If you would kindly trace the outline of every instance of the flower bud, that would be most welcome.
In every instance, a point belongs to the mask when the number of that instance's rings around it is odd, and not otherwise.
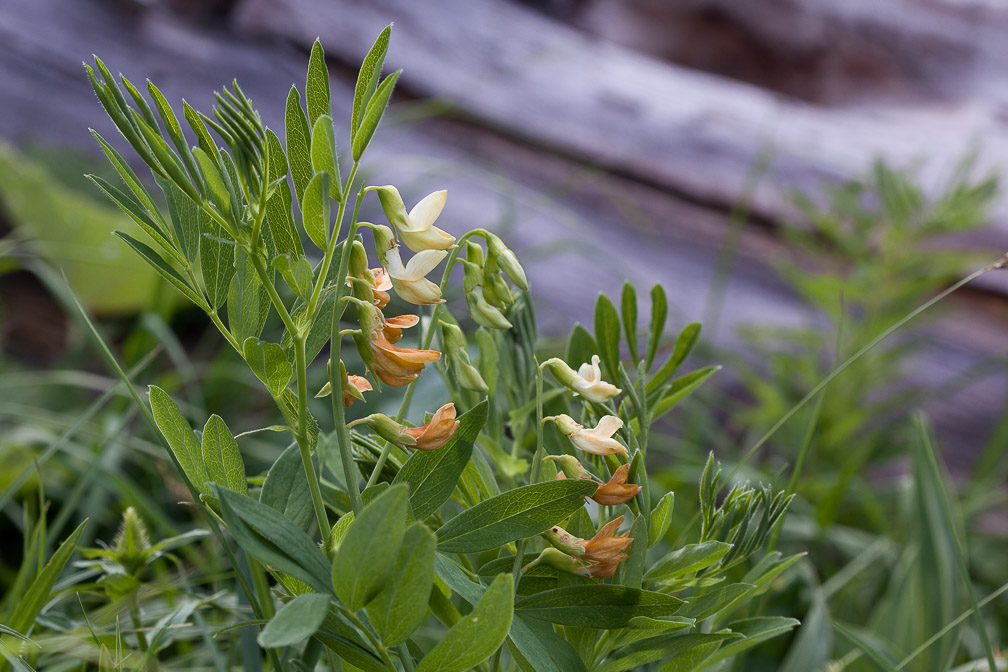
[[[561,527],[557,526],[553,526],[550,530],[542,534],[554,547],[568,555],[575,556],[581,556],[586,550],[578,543],[585,541],[568,532]]]
[[[484,263],[484,255],[482,247],[478,244],[471,240],[467,240],[466,245],[466,260],[471,263],[476,265],[482,267]]]
[[[577,458],[571,455],[557,455],[544,458],[545,460],[556,462],[557,469],[566,477],[572,479],[583,479],[594,480],[589,472],[583,466]]]
[[[397,422],[393,419],[384,414],[376,413],[352,422],[347,426],[355,426],[359,424],[366,425],[382,438],[402,448],[414,446],[418,440],[406,433],[408,427]]]
[[[370,302],[360,300],[355,297],[346,297],[346,299],[355,305],[357,309],[357,316],[362,332],[369,338],[384,327],[385,322],[384,317],[380,309]]]
[[[466,293],[466,300],[470,315],[475,322],[483,327],[505,330],[510,329],[512,325],[498,308],[492,305],[483,297],[483,287],[478,286]]]
[[[488,387],[479,372],[471,363],[465,336],[461,329],[455,324],[439,321],[442,331],[442,342],[446,363],[458,382],[463,388],[484,394],[488,391]]]
[[[487,238],[489,255],[494,258],[501,269],[515,285],[524,291],[528,291],[528,284],[526,275],[516,256],[512,250],[506,246],[500,238],[493,234],[489,234]]]
[[[366,250],[362,242],[358,240],[354,240],[351,248],[348,271],[351,276],[369,281],[369,284],[374,285],[373,277],[369,270],[369,265]]]
[[[396,247],[395,236],[392,229],[383,225],[374,225],[372,228],[376,253],[381,261],[382,266],[387,266],[387,253]]]
[[[568,436],[577,432],[583,430],[583,426],[575,421],[569,416],[565,414],[561,414],[556,416],[551,416],[544,418],[544,422],[548,420],[554,422],[563,434]]]
[[[552,358],[543,363],[544,365],[552,374],[557,381],[566,387],[570,388],[579,378],[576,372],[564,361],[558,358]]]
[[[369,187],[367,191],[373,191],[377,194],[383,210],[389,222],[397,228],[410,228],[410,222],[406,207],[397,188],[391,185],[376,187]]]
[[[441,328],[442,336],[443,352],[448,359],[450,359],[460,352],[467,352],[467,342],[464,334],[460,327],[455,324],[439,320],[439,324]]]
[[[577,574],[579,569],[583,567],[582,563],[557,548],[547,547],[540,554],[537,558],[523,567],[523,572],[527,572],[536,566],[541,565],[571,574]]]

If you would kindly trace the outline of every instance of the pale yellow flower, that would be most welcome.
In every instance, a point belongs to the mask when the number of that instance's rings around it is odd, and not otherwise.
[[[563,433],[569,438],[576,448],[586,452],[598,455],[618,455],[628,456],[628,450],[615,439],[612,438],[613,434],[623,426],[623,421],[616,416],[608,415],[602,417],[596,427],[587,429],[568,416],[563,414],[549,418],[554,421]]]
[[[427,249],[417,253],[404,265],[401,259],[398,247],[394,247],[385,253],[383,260],[389,277],[396,292],[403,300],[416,305],[430,305],[443,303],[440,287],[425,277],[449,254],[442,250]]]
[[[602,380],[599,363],[600,359],[598,355],[593,355],[590,363],[583,363],[578,369],[575,380],[570,384],[573,390],[591,401],[603,403],[621,393],[621,389],[612,384]]]
[[[389,222],[396,228],[404,244],[412,251],[419,252],[426,250],[448,250],[455,244],[455,237],[434,226],[446,202],[447,192],[443,190],[431,193],[416,204],[408,214],[398,190],[392,185],[372,188],[378,195]]]

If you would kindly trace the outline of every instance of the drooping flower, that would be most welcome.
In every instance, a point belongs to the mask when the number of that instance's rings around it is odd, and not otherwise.
[[[620,516],[607,524],[589,540],[579,538],[556,525],[544,534],[553,547],[545,549],[538,558],[524,567],[523,572],[540,563],[565,572],[600,578],[609,578],[614,575],[620,563],[629,558],[627,551],[635,540],[628,536],[629,532],[619,536],[614,535],[625,518]]]
[[[397,246],[387,251],[382,260],[395,291],[403,300],[416,305],[432,305],[444,302],[440,287],[425,277],[447,256],[447,251],[430,249],[416,253],[404,266]]]
[[[453,403],[448,403],[439,408],[427,424],[414,428],[407,428],[404,433],[414,438],[415,442],[414,449],[427,451],[434,450],[443,446],[451,439],[460,424],[456,419],[456,410]]]
[[[372,294],[374,303],[379,309],[383,309],[390,301],[390,296],[387,291],[393,287],[390,277],[385,269],[380,267],[375,269],[370,269],[374,282],[372,289]]]
[[[642,488],[635,484],[627,484],[629,464],[622,464],[613,474],[607,483],[601,485],[591,497],[597,503],[604,506],[614,506],[625,503],[635,497]]]
[[[593,355],[590,363],[583,363],[576,372],[565,362],[558,358],[553,358],[544,363],[550,370],[558,381],[572,391],[593,402],[603,403],[620,394],[622,390],[614,385],[602,380],[599,363],[600,359],[598,355]]]
[[[626,552],[632,544],[634,540],[628,536],[629,532],[619,536],[615,534],[624,519],[622,515],[603,526],[591,539],[574,542],[585,550],[579,557],[583,560],[591,561],[603,565],[615,565],[627,559],[628,555]]]
[[[415,438],[405,433],[409,428],[384,414],[376,413],[348,423],[347,427],[354,427],[360,425],[365,425],[369,427],[383,439],[402,448],[410,447],[416,444]]]
[[[412,251],[419,252],[426,250],[448,250],[455,244],[455,237],[433,225],[442,211],[447,197],[447,190],[433,192],[419,201],[408,214],[401,196],[396,187],[389,185],[380,187],[372,187],[368,189],[376,192],[388,220],[396,229],[404,244]]]
[[[405,314],[398,316],[384,319],[384,325],[382,330],[387,340],[392,344],[396,343],[402,338],[402,329],[412,327],[419,323],[419,317],[416,315]]]
[[[397,347],[389,342],[382,331],[378,330],[366,336],[360,332],[354,334],[354,339],[358,352],[369,367],[382,382],[394,387],[405,386],[418,377],[428,363],[437,361],[442,354],[434,350],[422,350]]]
[[[623,426],[623,421],[616,416],[608,415],[602,417],[595,428],[587,429],[565,414],[545,418],[554,421],[560,429],[572,442],[575,447],[585,452],[598,455],[619,455],[628,456],[628,450],[618,441],[612,438],[613,434]]]

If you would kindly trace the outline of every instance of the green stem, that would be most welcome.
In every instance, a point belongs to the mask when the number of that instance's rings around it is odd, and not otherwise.
[[[310,322],[316,311],[325,280],[328,274],[334,254],[339,232],[341,228],[347,201],[346,195],[352,187],[359,165],[358,161],[354,163],[347,180],[347,190],[339,204],[336,217],[335,227],[326,249],[321,269],[316,280],[314,288],[308,303],[307,315]],[[350,234],[347,238],[347,248],[352,245],[355,227],[352,221]],[[358,193],[358,205],[355,209],[354,222],[356,219],[356,214],[361,197]],[[338,277],[345,277],[345,274]]]
[[[151,655],[140,615],[139,610],[134,598],[133,604],[128,608],[140,649],[143,653],[146,660],[145,668],[150,672],[155,672],[158,668],[158,662],[156,657]]]
[[[336,282],[335,300],[331,326],[329,373],[329,380],[332,391],[331,402],[337,441],[349,496],[353,512],[357,515],[362,507],[359,485],[359,471],[353,459],[350,435],[346,422],[342,396],[341,363],[341,351],[342,339],[340,335],[339,326],[346,303],[342,300],[346,290],[346,282]],[[351,218],[349,230],[341,257],[337,278],[346,278],[352,245],[358,227],[357,220],[363,197],[363,190],[359,190],[357,196],[355,205]],[[348,191],[353,182],[348,180]]]
[[[311,455],[311,448],[307,433],[307,370],[305,336],[299,334],[295,338],[295,365],[297,377],[298,401],[298,430],[296,436],[300,454],[306,476],[321,537],[327,540],[330,530],[327,514],[320,490],[319,477],[315,470]]]
[[[345,607],[341,606],[340,611],[364,634],[375,649],[388,669],[393,672],[397,672],[397,669],[388,655],[387,650],[380,641],[355,613]]]
[[[415,669],[412,657],[408,650],[406,643],[401,643],[397,648],[400,660],[403,664],[404,670],[406,672],[414,672]]]

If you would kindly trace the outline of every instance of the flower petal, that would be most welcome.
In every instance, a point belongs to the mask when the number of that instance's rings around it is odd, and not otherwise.
[[[447,195],[447,190],[441,190],[432,193],[425,197],[414,206],[408,215],[413,222],[415,231],[420,231],[425,230],[431,227],[441,213],[446,201]]]
[[[398,274],[399,279],[409,282],[419,280],[423,278],[429,273],[449,254],[443,250],[426,249],[415,254],[407,263],[403,272],[396,274],[389,265],[389,272],[394,280]]]

